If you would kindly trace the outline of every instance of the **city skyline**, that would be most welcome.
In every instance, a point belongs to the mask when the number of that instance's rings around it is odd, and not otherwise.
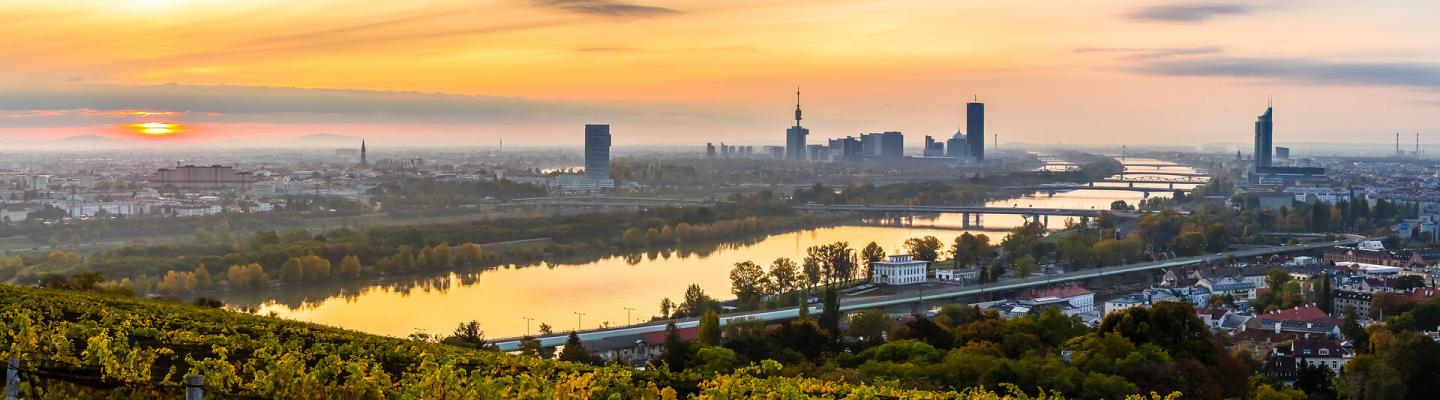
[[[136,143],[260,143],[318,133],[365,137],[374,145],[488,145],[507,138],[516,146],[562,144],[574,125],[599,118],[626,129],[615,145],[699,145],[676,131],[734,143],[784,145],[775,134],[795,85],[807,88],[805,128],[817,139],[886,131],[945,137],[965,123],[964,105],[975,92],[994,105],[989,132],[1005,143],[1066,144],[1172,144],[1167,135],[1201,138],[1197,143],[1247,143],[1253,133],[1242,121],[1269,94],[1286,110],[1289,143],[1385,143],[1398,131],[1408,134],[1440,129],[1428,116],[1440,106],[1436,70],[1440,46],[1411,39],[1440,33],[1424,20],[1427,4],[1401,9],[1352,4],[1247,4],[1109,2],[1032,7],[1014,3],[912,4],[902,7],[872,1],[769,3],[510,1],[474,5],[444,1],[362,8],[341,1],[295,9],[278,2],[145,1],[51,3],[20,1],[0,6],[8,20],[0,51],[10,62],[0,68],[0,141],[41,141],[91,134]]]

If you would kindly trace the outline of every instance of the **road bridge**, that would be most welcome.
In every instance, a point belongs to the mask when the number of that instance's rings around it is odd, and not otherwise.
[[[1132,163],[1126,162],[1121,164],[1126,167],[1152,167],[1156,168],[1171,167],[1191,167],[1186,165],[1166,163]]]
[[[511,200],[506,204],[541,205],[584,207],[630,207],[703,206],[712,205],[723,202],[711,200],[687,199],[650,198],[636,197],[600,197],[571,196],[567,197],[540,197],[515,199]]]
[[[1080,190],[1124,191],[1129,191],[1142,192],[1148,197],[1149,193],[1160,192],[1172,192],[1176,190],[1173,186],[1169,187],[1139,187],[1131,185],[1129,186],[1095,186],[1088,184],[1070,184],[1066,185],[1021,186],[1009,187],[1004,188],[1008,190],[1043,192],[1052,195],[1061,192]]]
[[[1122,171],[1116,174],[1119,175],[1142,175],[1165,176],[1190,177],[1209,177],[1210,175],[1203,173],[1178,172],[1166,171]]]
[[[1338,245],[1354,245],[1367,239],[1363,237],[1354,236],[1332,242],[1290,246],[1282,246],[1242,249],[1211,255],[1177,258],[1169,260],[1140,263],[1036,277],[1008,280],[981,285],[961,286],[930,292],[923,292],[842,298],[839,311],[848,312],[910,304],[922,304],[926,301],[951,300],[962,297],[1007,292],[1022,289],[1130,273],[1156,270],[1225,260],[1230,257],[1241,258],[1317,250]],[[615,328],[576,332],[581,341],[587,341],[662,331],[666,328],[664,320],[649,323]],[[789,307],[776,310],[747,312],[726,314],[720,318],[721,325],[745,320],[778,321],[798,318],[799,307]],[[561,346],[567,340],[568,334],[536,337],[542,347]],[[519,349],[519,338],[500,339],[493,343],[502,351],[515,351]],[[678,328],[698,327],[698,318],[688,318],[674,321]],[[819,305],[811,305],[809,315],[820,315]]]
[[[1172,178],[1149,177],[1145,178],[1108,178],[1091,181],[1090,183],[1100,182],[1105,183],[1128,183],[1132,184],[1136,183],[1149,184],[1204,184],[1208,182],[1208,179],[1193,177],[1180,177]]]

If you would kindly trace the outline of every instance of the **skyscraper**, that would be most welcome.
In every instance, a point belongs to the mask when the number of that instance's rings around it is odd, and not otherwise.
[[[945,157],[961,159],[968,157],[970,153],[970,148],[967,142],[966,136],[960,132],[956,132],[952,137],[946,141],[946,146]]]
[[[1259,117],[1255,123],[1254,152],[1254,164],[1256,168],[1268,167],[1272,166],[1272,152],[1273,129],[1272,108],[1267,106],[1266,111]]]
[[[808,136],[808,129],[801,127],[802,114],[800,106],[800,93],[797,86],[796,99],[797,103],[794,113],[795,121],[795,125],[787,129],[786,142],[786,159],[793,161],[806,161],[806,136]]]
[[[602,180],[610,178],[610,163],[609,156],[611,143],[610,126],[606,124],[586,124],[585,129],[585,175],[587,179]]]
[[[967,143],[970,147],[969,155],[979,162],[984,160],[984,140],[985,134],[984,103],[980,103],[977,96],[976,100],[967,104],[967,123],[966,130],[968,131],[966,139]]]

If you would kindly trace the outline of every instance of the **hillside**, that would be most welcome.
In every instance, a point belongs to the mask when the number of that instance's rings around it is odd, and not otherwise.
[[[753,397],[810,398],[904,398],[955,399],[1017,398],[979,390],[959,392],[929,392],[827,382],[813,379],[770,377],[780,366],[772,361],[719,376],[634,370],[620,367],[599,367],[455,347],[443,344],[376,336],[322,326],[196,306],[93,293],[0,285],[0,360],[16,356],[22,360],[22,398],[129,398],[178,397],[185,375],[204,374],[207,396],[232,395],[271,398],[467,398],[746,398]]]

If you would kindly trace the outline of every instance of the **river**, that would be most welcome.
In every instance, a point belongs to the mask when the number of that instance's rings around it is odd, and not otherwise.
[[[610,257],[590,262],[498,268],[440,275],[383,278],[372,281],[344,282],[221,296],[221,300],[233,306],[256,307],[261,314],[273,312],[281,317],[330,325],[371,333],[401,337],[418,332],[446,335],[461,321],[478,320],[489,338],[536,334],[540,323],[548,323],[558,331],[643,321],[657,314],[662,297],[679,302],[687,286],[697,284],[713,297],[732,298],[728,273],[736,262],[751,261],[765,265],[782,256],[799,261],[809,246],[845,241],[857,250],[873,240],[889,253],[897,252],[907,238],[934,235],[947,244],[964,232],[960,215],[943,214],[938,217],[913,219],[902,226],[843,226],[812,229],[772,235],[751,242],[725,245],[703,253],[656,253],[635,257]],[[989,203],[995,206],[1087,208],[1106,209],[1115,199],[1135,204],[1145,196],[1138,192],[1093,190],[1077,190],[1049,195],[1043,194]],[[984,217],[982,228],[970,232],[988,234],[997,243],[1006,230],[1022,223],[1019,216],[992,215]],[[1126,172],[1195,172],[1190,167],[1136,167]],[[1131,158],[1127,162],[1154,163],[1159,161]],[[1063,226],[1063,220],[1051,219],[1051,228]]]

